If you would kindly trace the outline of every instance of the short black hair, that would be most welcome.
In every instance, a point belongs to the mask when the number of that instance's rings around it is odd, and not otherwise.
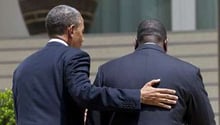
[[[143,20],[139,25],[137,31],[137,40],[139,43],[146,42],[158,42],[163,41],[167,39],[167,34],[165,26],[158,20],[154,19],[150,19],[146,20]],[[145,41],[144,38],[146,36],[153,36],[157,38],[159,40],[157,41]]]
[[[80,12],[74,8],[70,6],[64,5],[59,5],[57,6],[56,6],[49,11],[45,20],[45,25],[47,32],[49,36],[56,35],[63,35],[68,26],[72,25],[73,24],[77,26],[79,25],[81,16]]]

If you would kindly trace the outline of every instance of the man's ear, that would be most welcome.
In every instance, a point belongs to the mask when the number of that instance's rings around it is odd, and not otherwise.
[[[135,50],[138,46],[138,42],[137,38],[135,38],[134,43],[134,48]]]
[[[68,35],[72,37],[73,37],[76,31],[76,26],[74,25],[70,25],[68,28]]]
[[[165,52],[167,52],[167,48],[168,40],[169,39],[164,40],[164,45],[163,45]]]

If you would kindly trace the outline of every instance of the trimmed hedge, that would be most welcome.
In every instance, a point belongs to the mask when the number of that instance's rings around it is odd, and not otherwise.
[[[10,89],[7,89],[3,91],[0,91],[0,125],[15,125],[15,119],[14,106],[12,92]]]

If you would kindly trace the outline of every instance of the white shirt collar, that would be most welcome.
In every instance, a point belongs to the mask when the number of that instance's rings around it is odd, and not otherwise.
[[[156,43],[152,42],[147,42],[143,44],[151,44],[156,45]]]
[[[66,46],[68,46],[68,44],[64,41],[60,39],[54,38],[53,38],[49,40],[48,43],[53,42],[57,42],[62,44]]]

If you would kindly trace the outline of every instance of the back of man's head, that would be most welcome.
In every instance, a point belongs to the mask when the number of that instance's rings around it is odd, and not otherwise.
[[[155,43],[164,42],[167,38],[167,34],[165,26],[159,21],[154,19],[149,19],[151,20],[145,20],[140,23],[137,30],[137,41],[138,43],[155,42]]]
[[[49,11],[45,20],[45,24],[46,28],[47,31],[49,36],[58,35],[63,35],[68,26],[73,25],[77,26],[80,22],[81,16],[80,12],[74,8],[70,6],[64,5],[59,5],[53,8]]]

